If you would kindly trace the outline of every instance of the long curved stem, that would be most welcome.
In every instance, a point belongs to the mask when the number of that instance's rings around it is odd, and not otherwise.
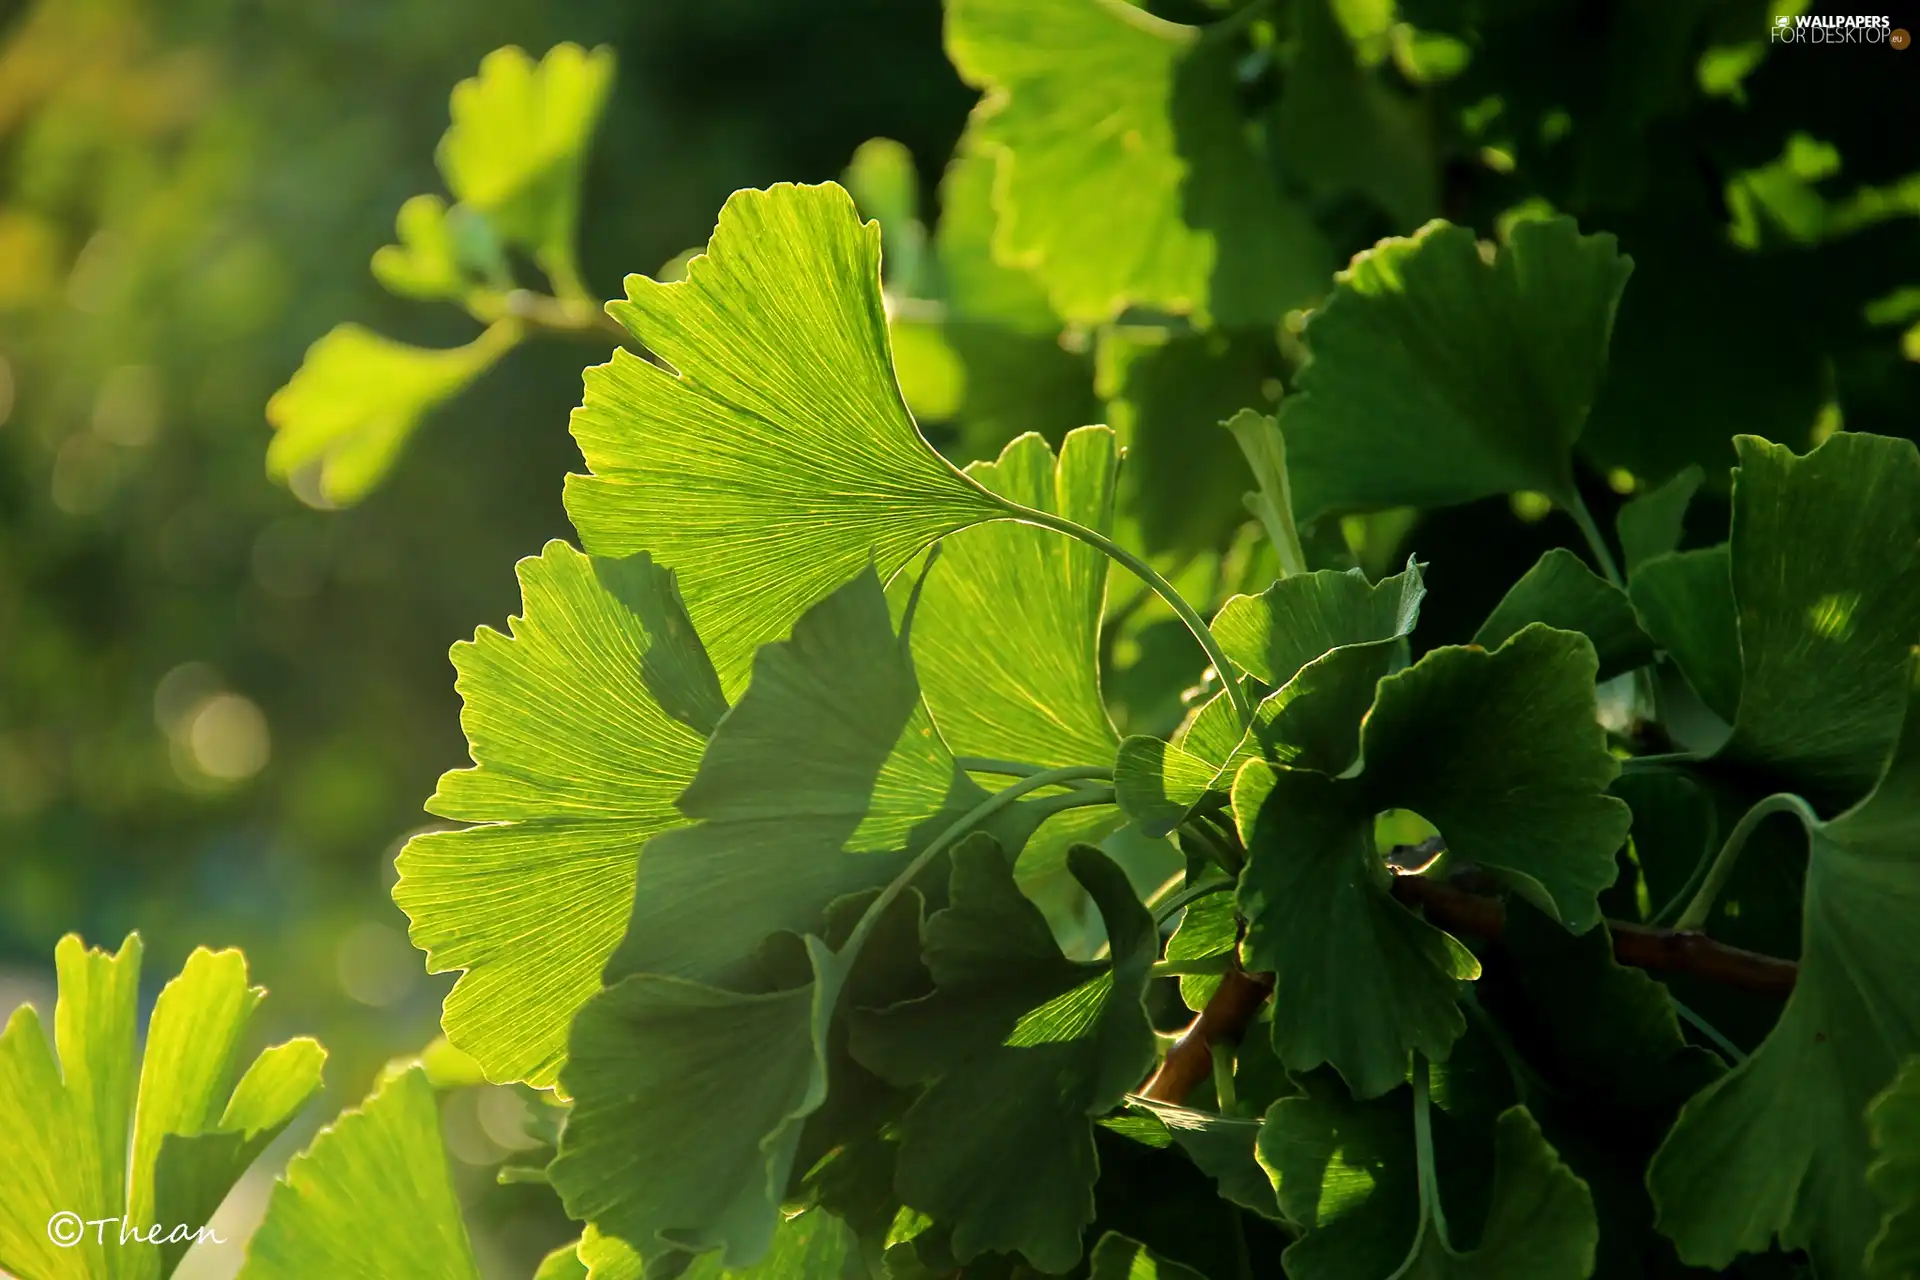
[[[987,491],[1001,505],[1018,520],[1060,532],[1096,548],[1140,578],[1172,608],[1200,644],[1220,677],[1243,728],[1250,727],[1254,719],[1254,707],[1234,673],[1234,668],[1203,618],[1175,587],[1149,564],[1107,536],[1062,516],[1026,506]]]
[[[1810,830],[1819,821],[1818,816],[1802,797],[1788,793],[1777,793],[1760,800],[1740,819],[1717,855],[1700,887],[1674,926],[1677,932],[1696,932],[1702,929],[1714,904],[1732,873],[1747,840],[1763,819],[1778,812],[1794,812]]]
[[[867,908],[839,953],[844,963],[850,966],[878,921],[901,892],[938,856],[989,818],[1029,792],[1064,783],[1111,778],[1112,769],[1098,766],[1071,766],[1036,773],[1022,778],[983,800],[939,833],[881,892]],[[1081,804],[1107,803],[1111,801],[1111,792],[1100,788],[1077,798]]]

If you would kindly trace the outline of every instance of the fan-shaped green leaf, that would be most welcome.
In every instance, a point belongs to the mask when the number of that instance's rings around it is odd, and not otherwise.
[[[1648,635],[1669,655],[1706,706],[1730,724],[1735,717],[1741,694],[1740,647],[1737,610],[1733,599],[1729,547],[1725,543],[1712,548],[1666,553],[1644,561],[1633,570],[1628,585],[1630,600]]]
[[[266,455],[270,474],[284,480],[311,467],[316,470],[318,492],[331,504],[356,502],[383,478],[423,416],[464,390],[521,340],[519,322],[503,319],[464,346],[448,349],[426,349],[399,343],[356,324],[341,324],[310,346],[300,370],[268,402],[266,414],[276,433]]]
[[[374,276],[389,292],[422,300],[460,299],[470,284],[447,215],[446,203],[436,195],[417,195],[402,204],[396,219],[397,244],[385,245],[374,254],[371,265]]]
[[[804,939],[813,981],[795,988],[752,996],[658,974],[635,974],[616,982],[585,1004],[575,1021],[562,1083],[576,1100],[549,1176],[571,1214],[646,1255],[678,1247],[695,1252],[719,1250],[727,1267],[747,1267],[764,1257],[774,1241],[804,1118],[823,1103],[827,1090],[827,1029],[845,972],[839,959],[817,937]]]
[[[1605,792],[1618,770],[1595,718],[1594,650],[1584,637],[1534,624],[1492,653],[1475,648],[1439,648],[1405,671],[1382,680],[1362,734],[1363,773],[1348,779],[1250,761],[1234,780],[1233,809],[1250,857],[1238,896],[1248,927],[1244,948],[1248,967],[1276,972],[1274,1045],[1294,1071],[1330,1062],[1361,1098],[1379,1095],[1403,1080],[1411,1050],[1442,1060],[1464,1025],[1454,1004],[1457,980],[1477,977],[1478,965],[1457,942],[1400,907],[1388,894],[1390,872],[1373,847],[1373,817],[1386,809],[1411,809],[1437,826],[1456,855],[1486,868],[1571,929],[1583,931],[1599,921],[1598,892],[1612,882],[1631,816],[1625,805]]]
[[[1257,1118],[1214,1114],[1141,1097],[1131,1097],[1128,1103],[1135,1111],[1151,1117],[1202,1171],[1217,1182],[1222,1198],[1269,1219],[1280,1218],[1272,1183],[1255,1158],[1255,1149],[1262,1122]]]
[[[1161,1258],[1144,1245],[1116,1232],[1106,1232],[1092,1250],[1089,1261],[1089,1280],[1204,1280],[1200,1273],[1180,1264]]]
[[[457,83],[451,97],[451,122],[435,155],[448,188],[462,203],[484,212],[502,236],[527,248],[563,289],[575,287],[572,242],[577,216],[581,172],[587,149],[611,88],[615,64],[611,49],[588,50],[565,42],[552,48],[538,63],[516,46],[494,50],[483,59],[477,76]]]
[[[643,554],[620,560],[592,559],[557,541],[518,566],[524,614],[510,621],[508,636],[485,627],[452,651],[474,767],[444,774],[428,810],[475,827],[418,836],[401,852],[394,894],[433,970],[466,970],[446,1002],[442,1020],[451,1041],[480,1061],[490,1078],[552,1084],[564,1055],[567,1024],[580,1004],[600,987],[600,972],[631,912],[636,859],[649,838],[685,820],[673,802],[694,776],[708,733],[727,707],[670,576]]]
[[[1627,571],[1631,574],[1641,563],[1676,550],[1681,542],[1685,514],[1704,477],[1702,468],[1691,464],[1656,488],[1636,496],[1622,506],[1616,518],[1616,525]]]
[[[923,705],[904,637],[896,636],[880,582],[870,567],[810,609],[794,626],[792,638],[761,648],[747,692],[716,729],[677,806],[694,823],[653,837],[641,855],[627,932],[607,969],[610,976],[649,972],[729,986],[751,981],[755,954],[770,934],[819,930],[828,904],[846,895],[884,886],[910,862],[914,852],[987,794],[961,773]]]
[[[1098,906],[1107,928],[1112,960],[1101,963],[1072,962],[1062,955],[1041,913],[1016,887],[1007,860],[991,840],[978,837],[954,850],[950,905],[925,923],[925,959],[939,989],[931,996],[856,1020],[854,1046],[859,1059],[895,1083],[928,1085],[903,1119],[896,1188],[904,1203],[953,1226],[953,1253],[964,1261],[987,1251],[1019,1252],[1040,1270],[1065,1271],[1081,1258],[1081,1230],[1093,1219],[1096,1166],[1092,1121],[1140,1084],[1152,1064],[1155,1041],[1141,1001],[1158,947],[1157,930],[1118,866],[1085,845],[1070,854],[1070,869]]]
[[[1603,680],[1647,664],[1654,658],[1654,643],[1641,628],[1626,593],[1588,568],[1576,554],[1561,547],[1550,550],[1511,588],[1473,636],[1473,643],[1489,649],[1496,648],[1529,623],[1540,622],[1555,628],[1582,633],[1593,643],[1599,662],[1598,677]]]
[[[1570,455],[1602,379],[1615,308],[1631,267],[1609,235],[1581,236],[1570,219],[1520,222],[1489,261],[1468,229],[1434,221],[1408,239],[1388,239],[1354,258],[1327,302],[1310,318],[1305,336],[1312,357],[1297,376],[1297,393],[1280,408],[1298,514],[1308,521],[1324,513],[1405,505],[1440,506],[1522,489],[1542,491],[1570,509],[1577,507]]]
[[[1738,437],[1740,465],[1735,474],[1731,567],[1743,677],[1733,736],[1719,754],[1780,776],[1822,803],[1850,804],[1871,788],[1901,731],[1912,645],[1920,635],[1920,452],[1910,440],[1841,432],[1804,457],[1751,436]]]
[[[238,1280],[304,1280],[315,1275],[405,1277],[409,1280],[478,1280],[479,1271],[442,1150],[437,1098],[423,1070],[411,1068],[385,1079],[359,1109],[345,1112],[292,1161],[272,1192],[265,1219],[251,1241]]]
[[[1866,1183],[1872,1152],[1862,1115],[1909,1057],[1920,1052],[1920,994],[1911,978],[1920,966],[1920,837],[1920,695],[1909,701],[1902,738],[1876,790],[1848,812],[1810,828],[1798,981],[1775,1027],[1750,1058],[1689,1101],[1647,1173],[1662,1231],[1674,1239],[1682,1258],[1697,1265],[1728,1266],[1738,1253],[1765,1251],[1776,1239],[1786,1249],[1806,1249],[1821,1275],[1843,1280],[1868,1274],[1863,1259],[1880,1226],[1880,1214]]]
[[[142,950],[138,935],[128,937],[117,956],[90,949],[70,934],[56,948],[59,994],[51,1052],[33,1007],[15,1009],[0,1040],[0,1269],[30,1280],[156,1280],[172,1273],[188,1246],[250,1164],[320,1088],[324,1052],[313,1040],[295,1040],[268,1050],[234,1083],[249,1022],[265,992],[248,985],[245,960],[239,952],[196,950],[162,991],[149,1019],[144,1062],[134,1047]],[[56,1214],[74,1214],[82,1222],[68,1248],[54,1244],[50,1223]]]
[[[846,193],[837,186],[785,186],[737,193],[728,200],[706,253],[690,261],[686,280],[668,285],[631,275],[627,299],[608,308],[667,368],[623,351],[588,373],[585,403],[573,415],[573,431],[593,474],[568,477],[566,506],[589,551],[613,556],[644,550],[675,570],[690,612],[730,695],[738,695],[756,645],[783,636],[803,610],[872,561],[884,579],[940,536],[1007,513],[991,494],[940,458],[922,439],[899,396],[890,361],[879,273],[879,227],[860,222]]]
[[[1326,244],[1302,208],[1283,197],[1267,176],[1265,157],[1247,142],[1236,97],[1234,46],[1197,28],[1164,21],[1119,0],[961,0],[948,8],[946,46],[963,79],[987,92],[970,128],[971,145],[998,151],[996,258],[1030,267],[1045,281],[1055,310],[1070,321],[1103,322],[1129,304],[1198,314],[1229,326],[1270,321],[1320,288],[1329,264]]]

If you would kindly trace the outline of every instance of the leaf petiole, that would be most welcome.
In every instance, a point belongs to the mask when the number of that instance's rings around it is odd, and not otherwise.
[[[1218,674],[1243,729],[1251,726],[1254,719],[1254,708],[1231,663],[1203,618],[1169,581],[1144,560],[1104,534],[1061,516],[1015,502],[989,490],[984,490],[1015,519],[1060,532],[1094,547],[1135,574],[1169,605],[1201,645],[1214,669]]]
[[[1777,793],[1761,799],[1740,819],[1710,866],[1705,879],[1674,926],[1676,932],[1699,932],[1705,924],[1714,904],[1734,870],[1746,842],[1762,820],[1778,812],[1793,812],[1810,831],[1819,821],[1818,816],[1802,797],[1788,793]]]
[[[1099,766],[1072,766],[1039,772],[1018,780],[983,800],[940,832],[870,903],[839,952],[842,963],[850,968],[871,932],[895,898],[936,858],[985,821],[1025,794],[1051,786],[1087,780],[1111,779],[1112,769]],[[1050,800],[1060,809],[1112,802],[1112,788],[1079,788]]]

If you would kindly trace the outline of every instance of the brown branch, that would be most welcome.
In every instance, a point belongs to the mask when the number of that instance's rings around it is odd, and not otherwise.
[[[1795,988],[1797,963],[1720,943],[1700,932],[1677,932],[1608,919],[1616,960],[1632,967],[1683,974],[1782,1000]],[[1500,900],[1464,891],[1445,882],[1417,876],[1397,876],[1393,884],[1394,896],[1405,904],[1422,906],[1431,921],[1453,932],[1497,942],[1504,932],[1505,910]]]
[[[1687,933],[1607,920],[1617,961],[1638,968],[1678,973],[1781,999],[1791,993],[1797,978],[1797,963],[1729,946],[1698,933]],[[1178,1104],[1212,1072],[1212,1046],[1217,1043],[1238,1044],[1273,989],[1273,975],[1248,973],[1236,967],[1230,971],[1198,1017],[1172,1046],[1156,1074],[1141,1091],[1145,1097]],[[1469,892],[1434,878],[1404,874],[1394,878],[1393,894],[1402,904],[1421,907],[1432,922],[1455,933],[1498,943],[1505,930],[1505,907],[1498,898]]]
[[[1173,1045],[1159,1069],[1141,1091],[1144,1097],[1179,1104],[1196,1085],[1210,1076],[1213,1068],[1212,1047],[1215,1043],[1237,1044],[1274,988],[1274,977],[1269,974],[1250,974],[1236,966],[1229,970],[1199,1016]]]

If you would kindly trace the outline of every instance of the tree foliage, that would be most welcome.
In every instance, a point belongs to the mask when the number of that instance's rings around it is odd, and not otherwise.
[[[547,1089],[564,1115],[541,1173],[582,1233],[542,1263],[540,1277],[1318,1277],[1901,1276],[1913,1269],[1920,890],[1920,452],[1878,415],[1906,372],[1863,372],[1893,335],[1837,324],[1816,338],[1843,375],[1797,418],[1694,412],[1700,392],[1662,346],[1671,298],[1763,269],[1769,245],[1835,264],[1911,196],[1794,188],[1791,165],[1729,172],[1733,225],[1679,198],[1668,148],[1622,149],[1621,128],[1709,128],[1704,98],[1762,99],[1760,10],[1701,8],[1645,32],[1663,55],[1604,47],[1551,86],[1532,60],[1573,10],[1405,2],[1395,17],[1307,0],[1171,19],[1117,0],[950,0],[948,52],[981,96],[927,234],[907,158],[877,143],[837,182],[738,191],[677,279],[627,278],[612,361],[587,370],[566,508],[581,538],[521,562],[522,614],[453,651],[473,766],[446,774],[428,807],[462,826],[413,839],[395,892],[432,967],[460,971],[442,1025],[491,1080]],[[566,45],[539,61],[503,50],[458,90],[439,161],[456,205],[416,197],[375,270],[397,293],[454,302],[495,326],[462,351],[408,354],[362,329],[335,330],[274,402],[274,468],[317,464],[335,501],[363,494],[496,334],[597,325],[572,259],[580,166],[612,64]],[[69,1141],[73,1183],[23,1185],[0,1218],[0,1264],[24,1277],[162,1275],[175,1262],[46,1255],[34,1217],[53,1204],[212,1208],[225,1184],[159,1180],[142,1153],[236,1176],[305,1097],[290,1046],[268,1051],[215,1119],[238,1032],[155,1057],[183,1005],[232,1005],[227,959],[197,956],[156,1010],[134,1115],[130,963],[63,946],[58,1068],[25,1013],[6,1034],[0,1113],[60,1098],[11,1167],[41,1168]],[[474,1254],[447,1181],[429,1076],[402,1066],[289,1166],[242,1275],[475,1276]],[[1698,366],[1723,379],[1759,359],[1736,297],[1693,299]],[[530,255],[553,295],[490,286],[505,253]],[[1816,292],[1829,313],[1879,287],[1838,269]],[[133,1119],[131,1175],[105,1156]],[[1113,427],[1075,416],[1098,396]]]

